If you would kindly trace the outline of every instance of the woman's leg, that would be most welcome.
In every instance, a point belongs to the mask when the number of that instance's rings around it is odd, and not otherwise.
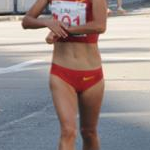
[[[75,141],[77,132],[76,123],[77,107],[78,109],[77,102],[77,96],[75,90],[68,84],[64,81],[58,77],[54,75],[51,75],[50,80],[50,88],[52,92],[53,100],[54,105],[60,122],[61,129],[61,133],[59,146],[59,150],[75,150]]]
[[[100,111],[102,102],[104,87],[104,81],[102,78],[102,80],[87,90],[85,91],[80,95],[79,96],[79,103],[80,121],[80,129],[83,141],[83,150],[100,150],[100,141],[97,130],[97,127],[99,116]]]
[[[106,1],[107,3],[107,12],[108,16],[113,14],[113,12],[109,7],[109,5],[108,0]]]
[[[117,0],[117,6],[118,8],[122,8],[122,0]]]
[[[117,12],[120,14],[125,14],[126,12],[126,10],[122,8],[124,7],[122,7],[123,3],[122,0],[117,0]]]

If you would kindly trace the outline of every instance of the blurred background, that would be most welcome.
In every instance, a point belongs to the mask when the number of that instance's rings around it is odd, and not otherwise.
[[[53,50],[53,45],[49,45],[45,42],[45,38],[50,31],[46,28],[35,30],[23,30],[21,26],[21,21],[25,13],[36,0],[0,0],[0,150],[56,150],[59,136],[59,123],[53,106],[52,97],[48,87],[49,77],[49,70],[51,66]],[[101,136],[101,140],[102,150],[150,150],[150,0],[123,0],[121,6],[118,10],[117,0],[108,0],[108,16],[107,29],[106,33],[99,36],[98,47],[102,59],[105,81],[105,91],[102,108],[99,121],[98,130]],[[82,144],[80,135],[78,133],[77,144],[77,150],[81,150]],[[41,17],[50,16],[50,7],[47,6]]]
[[[36,0],[0,0],[0,14],[20,14],[25,13]],[[122,1],[123,5],[129,5],[138,3],[138,4],[143,2],[147,2],[150,0],[124,0]],[[114,7],[118,4],[116,4],[116,0],[108,0],[108,2],[110,6],[110,7]],[[50,10],[49,7],[47,7],[44,12],[45,13],[49,13]]]

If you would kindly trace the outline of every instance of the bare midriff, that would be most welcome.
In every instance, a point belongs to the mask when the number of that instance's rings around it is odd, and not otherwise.
[[[101,58],[98,50],[98,46],[97,43],[88,43],[70,42],[58,42],[54,44],[54,49],[53,58],[52,62],[62,66],[65,67],[72,69],[81,70],[89,70],[96,69],[100,67],[101,67]]]

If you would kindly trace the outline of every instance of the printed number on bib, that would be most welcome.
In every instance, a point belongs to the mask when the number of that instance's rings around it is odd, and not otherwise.
[[[68,26],[73,26],[84,25],[86,22],[86,3],[77,2],[65,1],[52,1],[51,10],[54,18],[65,23]]]

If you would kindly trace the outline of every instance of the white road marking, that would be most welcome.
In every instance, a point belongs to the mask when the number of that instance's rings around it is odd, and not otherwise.
[[[0,68],[0,74],[10,73],[15,72],[23,71],[27,69],[27,68],[24,67],[28,67],[32,65],[45,63],[47,61],[43,59],[36,59],[34,60],[26,61],[12,66],[4,68]]]
[[[103,118],[109,118],[122,117],[139,117],[146,116],[150,116],[150,112],[120,112],[112,113],[114,112],[110,113],[112,112],[108,113],[100,113],[102,114],[98,117]]]

